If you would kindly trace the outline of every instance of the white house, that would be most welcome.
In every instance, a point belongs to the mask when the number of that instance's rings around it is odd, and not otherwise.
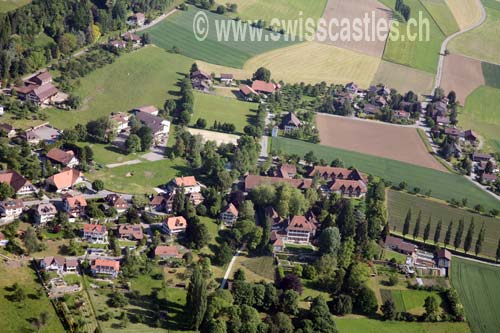
[[[220,220],[227,226],[232,226],[236,221],[238,217],[239,213],[236,207],[231,203],[230,204],[226,206],[224,210],[220,213]]]
[[[24,203],[23,201],[19,199],[14,199],[16,200],[8,200],[0,202],[0,217],[6,220],[13,220],[19,217],[22,213],[24,209]]]
[[[198,182],[194,176],[188,176],[186,177],[177,177],[172,180],[167,187],[173,192],[174,192],[184,186],[184,190],[186,194],[195,193],[200,193],[202,185]]]
[[[101,259],[96,259],[92,262],[91,267],[91,271],[93,275],[97,275],[100,274],[104,275],[108,275],[114,278],[117,276],[120,270],[120,262],[115,260]]]
[[[83,239],[91,243],[107,243],[108,239],[108,232],[105,226],[104,225],[92,224],[84,224],[83,233]]]
[[[163,231],[169,235],[176,235],[180,233],[185,231],[187,227],[187,223],[186,219],[182,216],[173,216],[175,217],[170,217],[163,221],[162,226]]]
[[[289,242],[296,243],[309,244],[311,239],[315,235],[316,227],[313,222],[309,220],[304,216],[294,216],[291,220],[287,228],[287,234],[286,241]]]
[[[45,224],[50,221],[54,220],[55,217],[57,213],[57,209],[56,208],[52,203],[48,202],[49,203],[41,203],[36,207],[34,216],[35,218],[35,222],[40,225]]]

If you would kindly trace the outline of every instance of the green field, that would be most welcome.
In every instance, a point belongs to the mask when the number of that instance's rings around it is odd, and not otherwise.
[[[328,161],[338,158],[342,159],[346,166],[353,166],[359,168],[361,171],[382,177],[396,185],[402,181],[406,181],[410,188],[419,187],[423,193],[428,190],[432,190],[432,196],[443,200],[458,199],[464,197],[468,197],[468,205],[472,207],[480,202],[487,209],[495,208],[500,208],[500,203],[491,196],[480,189],[460,175],[442,172],[397,161],[341,149],[314,144],[292,139],[282,138],[272,138],[271,142],[272,144],[271,150],[280,151],[289,154],[297,154],[303,157],[308,151],[313,151],[318,158],[322,158]]]
[[[396,89],[401,93],[404,93],[411,90],[417,94],[428,94],[432,92],[434,81],[434,75],[424,71],[419,70],[402,65],[387,61],[381,61],[371,85],[376,85],[381,83]]]
[[[31,2],[31,0],[0,0],[0,13],[11,11],[17,8],[25,5]]]
[[[429,37],[424,30],[422,35],[418,36],[416,41],[410,41],[406,33],[417,34],[419,28],[415,27],[408,29],[406,23],[401,23],[398,29],[401,36],[396,40],[389,39],[386,44],[383,59],[405,65],[431,73],[436,73],[440,49],[445,37],[437,24],[432,17],[419,0],[408,0],[404,2],[411,8],[411,18],[418,20],[421,12],[423,19],[428,19],[429,23]],[[381,0],[381,2],[390,8],[395,9],[395,0]]]
[[[162,108],[166,99],[173,98],[179,89],[176,85],[183,77],[182,73],[187,73],[191,65],[194,61],[183,56],[169,53],[162,49],[151,46],[124,55],[118,58],[114,63],[99,69],[80,79],[81,84],[74,93],[82,98],[82,107],[77,111],[47,110],[51,124],[62,129],[72,127],[79,123],[84,124],[90,120],[116,112],[125,112],[142,105],[154,105]]]
[[[218,38],[216,26],[216,23],[222,25],[226,22],[233,24],[239,23],[223,16],[204,11],[208,18],[209,30],[206,40],[198,41],[193,32],[193,23],[196,15],[200,10],[189,6],[189,11],[178,12],[162,22],[144,31],[150,34],[154,44],[169,51],[175,46],[180,53],[197,60],[202,60],[210,63],[223,65],[232,67],[241,68],[246,61],[255,55],[294,44],[292,42],[280,41],[271,41],[271,32],[258,29],[252,28],[247,24],[242,25],[247,35],[235,37],[232,32],[225,38],[221,35],[222,38]],[[262,33],[262,38],[259,42],[258,34]],[[227,28],[235,31],[237,29]]]
[[[427,10],[438,25],[441,30],[445,36],[447,36],[459,31],[459,27],[454,17],[445,0],[421,0],[422,3]]]
[[[207,122],[207,130],[213,125],[214,121],[231,123],[235,125],[236,129],[235,134],[243,134],[244,127],[254,121],[258,104],[246,102],[231,98],[200,93],[195,93],[194,113],[191,119],[191,125],[194,125],[199,118],[204,118]]]
[[[372,319],[347,316],[345,317],[336,317],[335,320],[339,332],[346,333],[429,333],[467,333],[471,331],[466,323],[453,323],[449,322],[443,323],[430,323],[410,322],[388,321],[384,321]]]
[[[461,303],[464,305],[466,316],[471,328],[474,333],[484,333],[497,332],[500,325],[500,317],[497,312],[500,306],[500,290],[497,285],[500,280],[500,268],[463,259],[454,257],[452,261],[451,270],[451,280],[452,284],[458,291]]]
[[[500,31],[500,6],[498,6],[498,2],[492,2],[482,1],[486,6],[487,18],[485,22],[480,26],[474,29],[456,37],[450,42],[449,47],[450,51],[485,61],[495,63],[500,63],[500,38],[498,38]]]
[[[500,89],[498,89],[486,86],[481,86],[472,92],[466,99],[465,106],[459,114],[459,123],[462,128],[471,128],[484,138],[486,142],[484,149],[500,152],[500,112],[498,112],[498,107],[500,104]]]
[[[432,239],[437,224],[442,218],[441,242],[444,240],[446,229],[450,221],[454,221],[452,236],[452,241],[460,219],[464,219],[466,231],[473,217],[475,222],[475,235],[474,242],[483,222],[486,229],[485,240],[483,245],[482,254],[487,256],[494,257],[500,235],[500,219],[480,215],[464,209],[455,208],[445,204],[398,191],[388,190],[387,202],[389,221],[392,230],[401,233],[407,212],[410,207],[412,211],[412,224],[409,231],[412,232],[419,211],[422,211],[422,219],[420,231],[420,237],[422,237],[425,225],[430,217],[432,218],[430,237]]]
[[[180,176],[186,176],[191,174],[190,170],[186,165],[185,161],[181,159],[163,159],[163,160],[152,162],[143,162],[139,164],[129,165],[125,165],[110,169],[107,168],[97,172],[85,174],[91,180],[99,179],[103,180],[106,189],[121,193],[132,193],[136,194],[147,193],[154,193],[153,188],[163,185],[175,177]]]
[[[38,299],[36,295],[37,288],[42,288],[37,279],[35,272],[30,268],[25,265],[30,264],[24,260],[21,267],[7,265],[3,260],[0,264],[0,320],[2,324],[0,330],[3,332],[30,332],[34,329],[31,323],[33,319],[38,318],[39,314],[44,311],[49,312],[49,320],[47,325],[41,328],[40,332],[44,332],[48,333],[65,331],[52,305],[44,292],[42,297]],[[9,289],[16,281],[24,290],[27,297],[24,301],[16,302],[9,300],[13,292]]]
[[[500,65],[493,64],[485,62],[482,62],[482,70],[486,85],[496,88],[500,89]]]

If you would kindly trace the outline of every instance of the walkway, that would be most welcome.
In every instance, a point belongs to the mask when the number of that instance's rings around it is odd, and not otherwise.
[[[233,267],[234,264],[237,258],[241,253],[244,249],[244,246],[243,246],[239,249],[238,249],[234,256],[232,258],[226,271],[223,279],[221,283],[220,289],[224,289],[224,288],[226,284]]]

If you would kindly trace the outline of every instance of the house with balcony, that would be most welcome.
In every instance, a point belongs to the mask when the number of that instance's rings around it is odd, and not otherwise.
[[[91,243],[103,244],[108,242],[108,232],[105,226],[103,225],[95,224],[91,224],[85,223],[83,229],[83,239],[88,242]]]
[[[41,203],[37,205],[34,211],[34,216],[36,224],[41,225],[43,225],[55,219],[55,218],[57,214],[57,210],[53,203],[47,202],[44,203]]]
[[[95,259],[91,264],[91,273],[95,276],[102,275],[106,275],[115,278],[117,277],[120,271],[120,262],[116,260],[102,259]]]

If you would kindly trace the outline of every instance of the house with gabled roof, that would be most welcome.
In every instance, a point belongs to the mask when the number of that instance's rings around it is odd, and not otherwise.
[[[42,225],[54,220],[57,214],[57,210],[55,206],[50,202],[45,202],[37,205],[34,211],[34,215],[35,221],[38,225]]]
[[[170,192],[168,193],[164,193],[155,195],[151,200],[149,204],[150,208],[155,211],[160,212],[171,213],[172,211],[174,195],[174,192]]]
[[[52,161],[52,162],[56,163],[65,167],[73,168],[79,165],[79,162],[75,155],[75,153],[71,150],[65,151],[58,148],[51,148],[47,153],[46,157]]]
[[[275,92],[280,89],[279,85],[272,82],[268,82],[260,80],[254,80],[251,87],[255,92],[260,93],[267,94],[271,94]]]
[[[172,180],[167,186],[171,192],[174,192],[178,190],[183,187],[186,194],[193,193],[200,193],[201,191],[202,185],[196,180],[195,176],[180,176],[182,177],[177,177]]]
[[[146,19],[146,18],[145,14],[141,12],[137,12],[130,16],[128,20],[128,24],[138,27],[140,27],[144,26]]]
[[[68,195],[64,195],[63,198],[63,210],[68,213],[69,216],[73,218],[77,218],[85,216],[85,215],[87,204],[85,197],[81,195],[76,196]]]
[[[14,200],[9,200],[1,201],[0,204],[0,218],[4,220],[9,221],[19,218],[23,211],[25,206],[23,201],[19,199],[12,199]]]
[[[285,133],[293,132],[294,131],[298,129],[302,126],[302,123],[294,113],[290,112],[289,112],[283,117],[281,125]]]
[[[238,209],[235,207],[233,203],[229,203],[221,212],[219,216],[220,220],[227,226],[233,226],[236,221],[237,221],[239,213]]]
[[[90,243],[107,243],[108,241],[108,232],[105,225],[93,224],[85,223],[83,229],[83,239]]]
[[[113,193],[112,194],[108,194],[105,199],[105,200],[110,206],[115,208],[117,212],[121,213],[122,212],[126,211],[129,207],[129,205],[127,201],[120,195]]]
[[[251,101],[253,97],[258,95],[258,93],[249,86],[245,84],[240,84],[239,89],[240,92],[247,101]]]
[[[162,230],[169,235],[177,235],[180,233],[185,232],[187,227],[187,223],[186,219],[182,216],[172,216],[174,217],[170,217],[163,221],[162,226]]]
[[[29,181],[18,173],[17,171],[12,170],[10,171],[0,171],[0,183],[6,183],[10,185],[18,196],[35,194],[37,192],[37,188]]]
[[[136,117],[140,122],[151,129],[153,137],[154,144],[160,144],[167,141],[169,133],[170,127],[171,122],[162,118],[146,112],[137,112]]]
[[[118,275],[120,271],[120,263],[118,260],[102,259],[95,259],[91,264],[91,272],[94,276],[101,275],[107,275],[113,277],[111,278],[116,278]]]
[[[126,239],[135,241],[139,241],[143,239],[144,237],[142,228],[140,224],[120,224],[118,227],[117,233],[118,237],[122,239]]]
[[[171,245],[172,246],[164,245],[159,245],[155,248],[154,253],[156,258],[157,257],[161,259],[164,259],[181,258],[181,255],[177,246]]]
[[[284,163],[280,165],[277,170],[277,177],[285,178],[289,179],[294,178],[297,174],[297,169],[296,165],[285,163]]]
[[[78,170],[71,168],[65,168],[64,170],[47,178],[45,183],[50,187],[54,189],[58,192],[72,188],[75,185],[83,181],[83,173]]]
[[[311,240],[314,236],[316,232],[316,226],[313,220],[309,219],[305,216],[295,216],[291,218],[286,230],[287,234],[286,239],[287,242],[294,243],[309,244]]]

